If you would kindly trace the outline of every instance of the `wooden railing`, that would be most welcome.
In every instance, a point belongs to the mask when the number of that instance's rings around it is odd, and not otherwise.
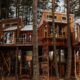
[[[28,44],[33,44],[33,42],[32,38],[28,38],[30,37],[26,38],[16,38],[15,41],[11,41],[9,42],[4,40],[0,40],[0,45],[5,45],[18,44],[23,44],[21,45]],[[41,42],[42,38],[43,37],[39,37],[38,39],[38,43],[41,44],[42,40]]]
[[[5,45],[16,44],[32,44],[33,42],[32,37],[26,37],[28,38],[22,37],[24,38],[19,37],[19,38],[14,39],[16,40],[11,40],[7,41],[6,39],[6,42],[3,38],[3,40],[0,40],[0,44],[4,45],[7,44]],[[41,44],[43,38],[53,38],[53,35],[49,34],[48,36],[40,37],[38,37],[38,43]],[[67,36],[61,35],[56,35],[55,38],[58,39],[62,39],[62,40],[67,38],[65,37]]]
[[[66,36],[64,35],[57,35],[56,33],[55,38],[58,39],[66,39]],[[51,38],[54,36],[51,34],[49,34],[48,37]]]
[[[29,38],[20,38],[16,39],[16,44],[31,44],[32,42],[32,37],[31,39]]]

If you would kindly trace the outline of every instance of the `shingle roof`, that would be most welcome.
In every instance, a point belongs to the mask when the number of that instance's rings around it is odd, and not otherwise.
[[[17,29],[17,26],[11,26],[13,27],[9,27],[5,29],[3,30],[5,31],[13,31]]]
[[[32,25],[26,25],[20,30],[23,31],[32,31],[33,29]],[[5,29],[3,30],[5,31],[13,31],[17,29],[17,26],[11,26],[13,27],[9,27]]]
[[[80,25],[80,19],[78,19],[74,22]]]
[[[26,25],[20,30],[23,31],[29,31],[33,30],[33,26],[31,25]]]

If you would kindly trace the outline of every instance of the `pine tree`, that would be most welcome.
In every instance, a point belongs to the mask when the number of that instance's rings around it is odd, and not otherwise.
[[[52,24],[53,36],[53,46],[54,58],[53,56],[54,59],[53,64],[54,62],[55,69],[55,73],[57,78],[59,79],[58,64],[57,61],[57,51],[56,44],[55,45],[56,41],[55,32],[56,34],[55,29],[55,25],[54,18],[56,6],[55,5],[55,0],[52,0],[52,17],[53,15]]]
[[[37,24],[37,0],[33,0],[33,80],[39,80],[39,63],[38,58],[39,60],[38,55],[38,33],[37,30],[38,32],[37,27],[38,29]]]
[[[66,0],[67,4],[67,44],[68,48],[67,59],[66,71],[65,76],[65,80],[71,80],[71,64],[72,60],[71,62],[72,58],[72,47],[71,40],[71,36],[70,23],[70,10],[69,12],[70,7],[69,0]]]

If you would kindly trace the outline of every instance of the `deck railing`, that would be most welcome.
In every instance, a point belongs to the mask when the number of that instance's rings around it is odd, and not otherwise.
[[[64,35],[57,35],[56,33],[55,38],[58,39],[65,39],[68,38]],[[51,33],[48,37],[52,38],[53,36]]]
[[[32,42],[32,38],[17,38],[16,40],[16,44],[31,44]]]
[[[20,38],[16,38],[15,40],[0,40],[0,44],[3,45],[8,44],[6,45],[15,44],[32,44],[33,42],[32,37],[26,37],[28,38],[22,37],[18,37]],[[49,34],[51,35],[49,35],[46,37],[38,37],[38,43],[41,44],[43,38],[53,38],[53,35]],[[66,36],[60,35],[56,35],[56,37],[55,35],[56,39],[66,39]]]
[[[16,40],[9,41],[5,40],[7,41],[3,40],[0,40],[0,45],[5,45],[18,44],[23,44],[21,45],[28,44],[33,44],[33,42],[32,38],[27,37],[29,38],[19,38],[21,37],[14,39]],[[41,38],[38,38],[38,43],[41,44]]]

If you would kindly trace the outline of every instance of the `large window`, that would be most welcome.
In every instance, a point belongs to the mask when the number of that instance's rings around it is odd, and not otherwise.
[[[67,20],[66,17],[62,17],[62,20],[65,20],[63,21]]]
[[[53,60],[53,51],[51,51],[50,50],[49,55],[50,60]]]
[[[54,54],[58,55],[57,56],[56,59],[57,57],[57,61],[59,61],[59,54],[57,49],[57,53],[54,53],[54,51],[49,51],[49,59],[52,60],[54,59]]]
[[[13,34],[14,36],[13,32],[5,32],[4,35],[4,43],[9,44],[14,43],[13,36],[14,38]]]
[[[64,25],[60,24],[57,24],[56,27],[56,37],[64,37],[65,35],[65,29]]]
[[[51,20],[52,20],[53,16],[49,15],[46,17]],[[54,20],[58,19],[57,18],[57,16],[54,16]]]

